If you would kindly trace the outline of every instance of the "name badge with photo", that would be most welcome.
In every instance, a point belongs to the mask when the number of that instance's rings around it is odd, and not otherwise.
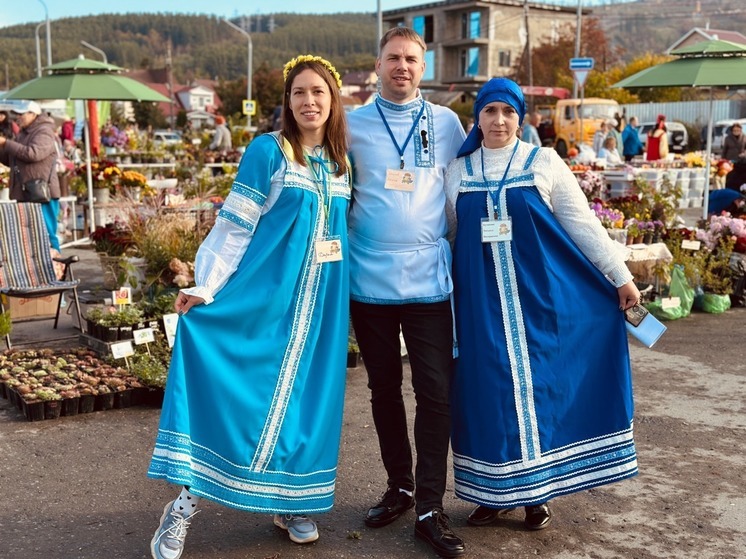
[[[500,242],[512,241],[512,220],[510,219],[489,220],[488,218],[483,218],[481,224],[481,240],[483,243]]]
[[[387,189],[410,192],[415,190],[415,176],[414,172],[406,169],[387,169],[386,175],[386,179],[384,187]]]
[[[341,239],[338,237],[329,237],[315,242],[315,252],[316,262],[319,263],[340,261],[343,260]]]

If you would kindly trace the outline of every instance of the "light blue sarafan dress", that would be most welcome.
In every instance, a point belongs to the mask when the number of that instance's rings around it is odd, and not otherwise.
[[[350,196],[349,176],[334,176],[335,165],[317,156],[306,168],[295,161],[289,144],[276,133],[255,138],[243,157],[231,191],[218,217],[244,229],[250,240],[234,271],[209,304],[195,306],[179,320],[156,443],[148,475],[190,488],[192,493],[231,507],[254,512],[305,513],[329,511],[333,504],[344,398],[349,310],[349,294],[346,217]],[[341,243],[342,261],[318,262],[314,252],[316,241],[335,237]]]

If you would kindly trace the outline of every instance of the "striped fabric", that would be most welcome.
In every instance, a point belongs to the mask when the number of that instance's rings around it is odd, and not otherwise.
[[[0,293],[11,295],[30,297],[40,296],[46,293],[58,292],[76,287],[80,281],[59,281],[56,276],[50,250],[49,234],[46,228],[40,204],[30,203],[0,203]]]

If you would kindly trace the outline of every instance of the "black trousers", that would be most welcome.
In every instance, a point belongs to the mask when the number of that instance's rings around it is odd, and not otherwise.
[[[452,344],[452,315],[449,301],[423,304],[377,305],[351,301],[351,315],[356,337],[368,375],[373,417],[379,440],[382,460],[388,473],[388,485],[415,491],[417,514],[423,514],[435,508],[441,508],[446,485],[450,430],[450,416],[449,393],[453,371]],[[399,333],[401,328],[408,351],[416,406],[414,433],[417,461],[414,479],[412,473],[413,461],[407,426],[407,420],[402,391],[403,371]]]

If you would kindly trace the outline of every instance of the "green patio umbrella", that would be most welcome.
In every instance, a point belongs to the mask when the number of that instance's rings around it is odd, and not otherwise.
[[[713,88],[746,87],[746,45],[720,40],[709,40],[675,50],[671,54],[679,58],[645,69],[612,85],[612,87],[623,88],[674,87],[702,87],[710,89],[710,103],[706,150],[706,183],[703,207],[703,217],[707,218],[708,210],[709,180],[712,137]]]
[[[44,68],[47,74],[24,83],[12,89],[3,95],[3,99],[46,100],[101,100],[171,102],[169,98],[141,83],[122,74],[124,68],[109,64],[87,59],[81,55],[77,58],[64,61]],[[85,136],[88,197],[91,231],[95,228],[90,148],[90,132],[87,125],[84,129]],[[89,120],[86,110],[86,123]]]

